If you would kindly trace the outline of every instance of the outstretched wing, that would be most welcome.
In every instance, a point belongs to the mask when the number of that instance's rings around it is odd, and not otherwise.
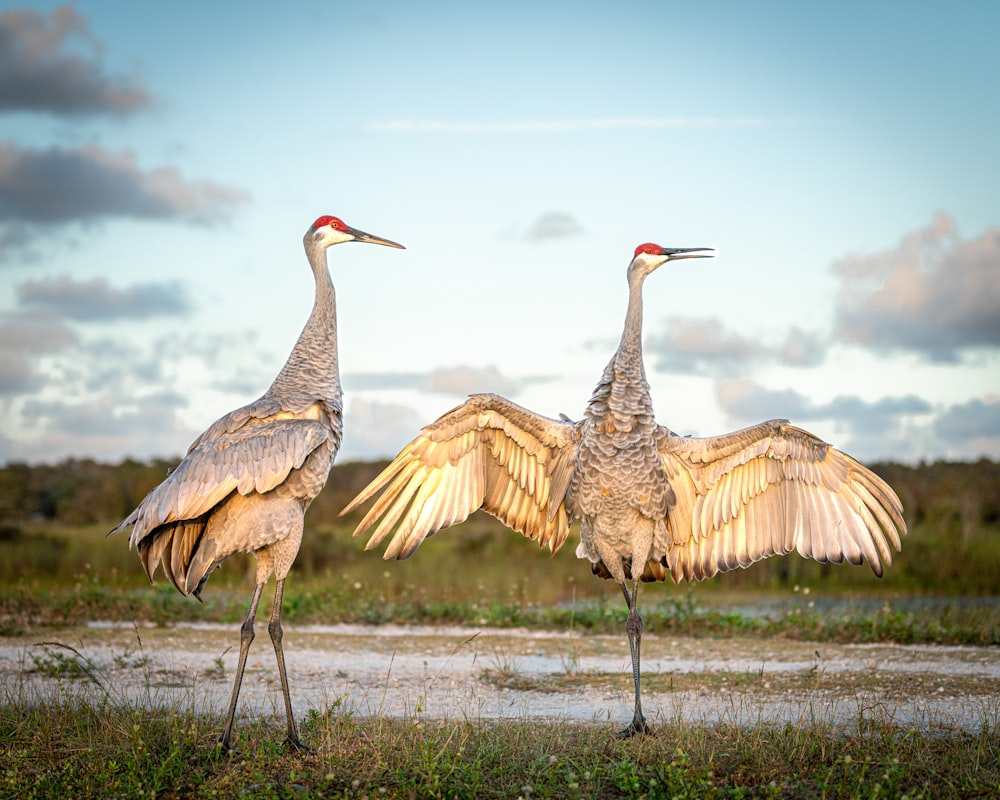
[[[882,564],[892,564],[892,548],[900,549],[900,534],[907,532],[899,499],[885,481],[846,454],[782,420],[774,420],[722,436],[703,438],[679,437],[662,428],[659,452],[677,501],[667,515],[672,544],[667,548],[666,563],[675,581],[705,579],[715,574],[746,566],[765,557],[797,551],[802,555],[823,562],[860,564],[866,559],[876,575],[882,576]]]
[[[577,424],[542,417],[495,394],[476,394],[429,425],[340,513],[349,513],[376,494],[383,492],[353,533],[358,535],[380,520],[365,549],[374,548],[396,527],[384,557],[407,558],[427,536],[466,519],[473,511],[482,508],[509,527],[555,552],[565,541],[570,525],[564,502],[573,467],[579,434]]]
[[[163,482],[153,489],[133,512],[111,534],[135,525],[129,543],[138,546],[148,534],[168,523],[199,519],[235,491],[245,495],[270,491],[285,481],[291,471],[300,468],[309,455],[329,438],[329,429],[316,419],[274,419],[249,424],[211,439],[203,437],[196,442],[188,454]]]

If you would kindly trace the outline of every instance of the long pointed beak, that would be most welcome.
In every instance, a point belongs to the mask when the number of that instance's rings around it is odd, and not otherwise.
[[[664,248],[663,254],[668,256],[668,260],[676,260],[692,258],[705,258],[714,257],[715,253],[714,248]]]
[[[377,236],[372,235],[354,228],[350,228],[349,232],[354,236],[354,241],[377,244],[391,247],[399,249],[407,249],[402,245],[397,243]]]

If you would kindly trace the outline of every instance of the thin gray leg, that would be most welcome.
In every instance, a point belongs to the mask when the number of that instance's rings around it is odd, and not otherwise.
[[[620,585],[629,608],[629,612],[626,623],[626,630],[629,640],[631,655],[635,694],[634,699],[634,714],[632,722],[619,733],[619,738],[628,738],[638,733],[649,733],[649,727],[646,722],[641,707],[640,684],[640,656],[642,625],[642,620],[637,610],[637,599],[639,579],[633,577],[631,597],[627,587],[624,583]]]
[[[231,737],[237,703],[245,668],[249,647],[254,638],[254,624],[256,611],[258,607],[264,583],[258,583],[255,588],[247,614],[241,626],[241,646],[236,675],[225,726],[218,742],[224,752],[229,752],[231,745]]]
[[[283,633],[280,621],[284,579],[277,581],[273,606],[268,626],[268,630],[274,647],[285,705],[287,720],[287,731],[286,742],[288,746],[298,751],[309,751],[310,749],[300,740],[293,714],[282,646]]]

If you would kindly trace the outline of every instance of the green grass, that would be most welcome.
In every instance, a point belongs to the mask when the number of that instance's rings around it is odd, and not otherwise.
[[[567,629],[620,633],[624,617],[621,595],[612,582],[597,580],[568,547],[552,555],[486,521],[476,521],[428,540],[416,555],[403,562],[387,562],[363,550],[363,542],[350,537],[348,528],[310,530],[285,588],[284,615],[288,623],[439,624]],[[643,585],[639,600],[648,631],[697,636],[761,635],[821,641],[927,643],[990,645],[1000,643],[1000,602],[986,598],[918,603],[920,596],[875,578],[867,568],[843,565],[815,574],[795,573],[795,582],[747,581],[749,570],[721,575],[700,585]],[[0,544],[0,635],[40,625],[79,624],[93,620],[136,621],[166,624],[181,621],[240,622],[252,588],[254,562],[251,556],[232,557],[211,577],[201,603],[181,595],[160,575],[150,585],[125,537],[106,538],[107,526],[70,527],[36,523]],[[823,567],[792,556],[786,560],[802,569]],[[765,613],[754,609],[762,602],[771,603]]]
[[[913,729],[866,717],[841,728],[810,723],[745,725],[666,723],[652,736],[621,742],[610,725],[547,722],[358,718],[338,707],[310,711],[302,721],[303,735],[316,752],[292,756],[282,746],[282,719],[240,719],[237,729],[238,757],[224,757],[213,747],[223,722],[217,715],[122,700],[109,679],[65,644],[33,648],[22,670],[26,679],[0,688],[0,797],[365,797],[757,798],[993,797],[1000,793],[1000,731],[989,725],[974,733]],[[593,578],[568,547],[551,557],[521,538],[477,519],[452,532],[433,537],[409,561],[386,563],[338,526],[311,529],[286,587],[285,618],[288,623],[446,623],[478,627],[531,627],[621,634],[624,606],[615,585]],[[993,600],[923,602],[925,593],[944,594],[963,584],[971,595],[994,594],[975,576],[965,584],[953,558],[946,581],[921,573],[900,558],[900,577],[878,581],[866,568],[826,567],[792,557],[783,577],[753,568],[692,586],[644,585],[639,596],[647,632],[700,637],[756,636],[814,640],[1000,645],[1000,604]],[[105,539],[106,525],[76,528],[32,522],[0,536],[0,635],[31,632],[44,642],[46,630],[100,619],[168,624],[183,620],[240,623],[251,593],[252,558],[232,558],[211,578],[202,603],[183,597],[160,577],[150,586],[124,537]],[[933,559],[939,548],[932,536],[918,533],[907,553]],[[727,674],[699,679],[753,688],[757,674]],[[610,680],[604,675],[574,674],[570,663],[559,684]],[[499,654],[492,669],[517,675],[516,655]],[[983,540],[977,571],[995,562],[996,543]],[[144,670],[142,652],[122,655]],[[91,692],[65,691],[68,685],[93,687]],[[754,606],[763,600],[771,604],[764,613]]]
[[[826,612],[804,606],[789,598],[782,601],[786,606],[764,616],[748,615],[727,610],[728,595],[697,594],[685,589],[673,597],[671,588],[647,588],[641,607],[647,633],[720,637],[747,635],[814,641],[988,645],[1000,645],[1000,603],[969,604],[944,602],[925,607],[909,608],[905,600],[886,599],[877,609],[855,608],[849,602],[837,610]],[[290,624],[354,623],[359,624],[448,624],[498,628],[521,627],[617,634],[623,630],[625,609],[616,596],[554,607],[498,601],[488,603],[429,598],[407,602],[386,601],[383,594],[351,595],[289,581],[285,596],[283,619]],[[13,635],[30,628],[83,624],[95,620],[171,624],[179,622],[220,622],[238,625],[245,614],[250,590],[246,587],[221,586],[206,594],[204,604],[178,594],[171,586],[159,583],[151,587],[120,590],[112,586],[92,585],[39,591],[26,582],[0,588],[0,635]],[[267,594],[260,613],[268,612]]]
[[[864,718],[841,728],[807,723],[746,726],[666,723],[650,736],[620,742],[608,725],[517,721],[489,722],[374,718],[358,719],[335,708],[307,714],[301,730],[313,753],[291,755],[282,745],[281,728],[272,720],[240,722],[236,755],[224,756],[214,746],[222,720],[179,709],[154,712],[114,700],[112,695],[93,701],[67,700],[56,690],[37,694],[20,687],[8,690],[0,709],[0,796],[30,798],[185,797],[312,798],[316,797],[423,798],[882,798],[993,798],[1000,789],[1000,731],[986,727],[975,733],[924,732]]]

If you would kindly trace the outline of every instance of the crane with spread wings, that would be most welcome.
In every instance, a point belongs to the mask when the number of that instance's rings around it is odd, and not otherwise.
[[[341,513],[349,513],[379,495],[355,529],[355,536],[375,526],[366,548],[374,548],[391,534],[384,558],[407,558],[427,536],[462,521],[479,508],[553,552],[565,544],[572,520],[581,523],[577,556],[591,561],[593,573],[618,583],[628,607],[626,630],[630,646],[635,695],[633,719],[622,736],[648,731],[640,700],[640,653],[642,621],[637,604],[639,581],[699,581],[771,556],[796,552],[821,562],[867,563],[879,577],[906,530],[899,498],[885,481],[848,455],[784,420],[773,420],[721,436],[694,438],[678,435],[656,423],[642,357],[642,286],[646,277],[666,262],[713,256],[709,248],[667,248],[647,243],[637,247],[627,270],[629,300],[620,346],[609,362],[580,421],[549,419],[494,394],[476,394],[426,427]]]

